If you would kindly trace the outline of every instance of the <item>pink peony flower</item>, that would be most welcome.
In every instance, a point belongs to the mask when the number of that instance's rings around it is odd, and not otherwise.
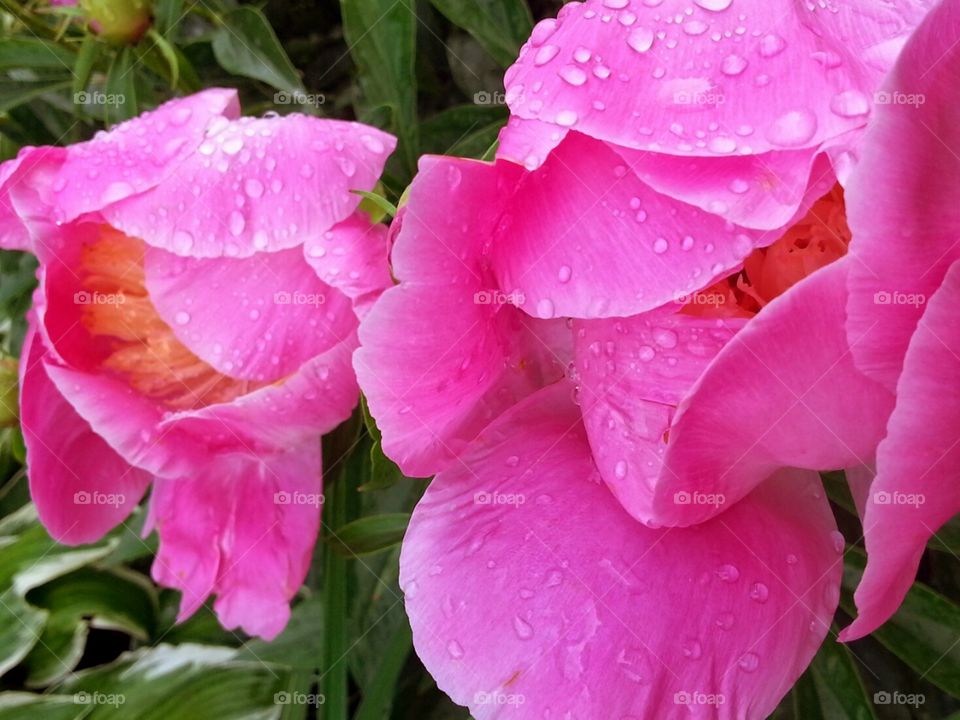
[[[236,91],[213,89],[171,102],[85,142],[65,148],[27,148],[0,169],[0,246],[34,251],[40,261],[39,282],[21,364],[21,410],[32,494],[42,521],[56,539],[68,543],[91,542],[125,519],[152,483],[148,526],[158,530],[161,546],[152,570],[156,581],[183,591],[180,620],[192,614],[212,593],[218,595],[214,607],[224,625],[271,639],[283,628],[289,615],[288,603],[303,581],[317,534],[322,498],[319,436],[348,417],[358,397],[350,361],[358,319],[355,312],[391,281],[386,264],[386,228],[369,223],[351,189],[372,189],[395,142],[391,136],[359,124],[304,117],[240,117]]]
[[[514,117],[494,164],[446,158],[423,158],[391,254],[397,286],[384,292],[362,323],[353,365],[383,434],[383,449],[410,475],[438,474],[413,515],[401,558],[401,578],[417,650],[442,689],[479,719],[495,717],[511,702],[521,717],[668,717],[700,704],[717,717],[766,718],[808,664],[826,635],[837,606],[843,544],[814,469],[858,465],[872,450],[894,403],[890,392],[858,370],[848,350],[845,317],[848,233],[838,175],[845,179],[880,80],[924,8],[860,2],[831,12],[756,3],[702,2],[688,12],[626,1],[567,5],[557,22],[540,24],[506,82]],[[681,109],[677,94],[708,89],[722,94]],[[784,370],[790,379],[780,387],[768,381]],[[804,336],[803,346],[776,340]]]

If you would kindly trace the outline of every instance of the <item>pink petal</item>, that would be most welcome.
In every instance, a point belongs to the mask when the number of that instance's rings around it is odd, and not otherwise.
[[[825,635],[838,600],[841,569],[836,526],[815,475],[790,470],[774,478],[720,517],[694,529],[651,530],[633,521],[598,481],[579,415],[565,384],[557,384],[530,397],[480,435],[460,463],[437,476],[414,512],[401,555],[401,581],[417,652],[441,688],[479,720],[515,715],[589,718],[676,717],[687,712],[685,698],[723,697],[708,713],[719,718],[766,718],[808,664]]]
[[[380,224],[372,224],[365,213],[358,211],[319,236],[308,237],[304,243],[304,256],[322,281],[353,299],[382,290],[393,284],[388,265],[387,226]]]
[[[536,120],[530,120],[512,115],[499,134],[496,155],[497,159],[504,159],[522,165],[529,171],[539,168],[553,149],[566,137],[568,131],[554,125]]]
[[[519,299],[500,290],[482,261],[482,251],[499,216],[501,192],[514,186],[519,169],[509,163],[490,164],[461,159],[424,157],[403,212],[403,222],[392,253],[394,274],[401,284],[387,290],[362,321],[359,332],[361,347],[354,356],[354,368],[382,434],[384,451],[409,475],[430,475],[449,463],[482,428],[517,400],[563,375],[552,342],[542,337],[553,332],[512,307]]]
[[[126,518],[142,497],[150,481],[150,475],[124,461],[71,407],[47,376],[46,362],[47,354],[39,335],[32,329],[26,340],[21,360],[20,403],[21,422],[26,446],[31,495],[37,507],[41,521],[57,542],[78,544],[95,541]]]
[[[728,506],[746,495],[775,469],[786,466],[823,470],[867,462],[885,431],[886,420],[894,404],[892,395],[856,370],[844,330],[848,258],[844,258],[818,271],[766,306],[726,345],[686,397],[674,422],[664,461],[664,471],[656,487],[653,507],[659,523],[689,525],[715,515],[719,509],[712,504],[678,503],[677,498],[696,492],[723,496]]]
[[[848,332],[865,338],[853,348],[857,366],[892,390],[896,384],[908,343],[929,299],[939,285],[951,264],[960,258],[960,214],[957,210],[955,189],[960,185],[960,167],[953,149],[960,147],[960,117],[955,104],[956,79],[960,69],[960,48],[954,43],[960,31],[960,8],[954,2],[941,3],[917,31],[880,94],[887,102],[877,107],[873,124],[862,143],[862,159],[850,181],[848,219],[856,240],[850,247],[855,260],[851,265]]]
[[[49,222],[53,178],[63,161],[66,151],[62,148],[49,147],[39,148],[28,147],[21,150],[16,157],[0,165],[0,248],[16,250],[32,250],[32,224]]]
[[[185,258],[152,247],[145,256],[146,285],[152,304],[180,341],[192,352],[221,373],[238,379],[276,380],[293,372],[305,361],[349,337],[356,325],[349,298],[318,279],[298,248],[275,252],[261,252],[245,258]]]
[[[207,449],[230,449],[248,452],[265,447],[277,450],[304,443],[330,431],[349,417],[358,400],[359,391],[351,362],[352,353],[357,346],[356,335],[351,335],[348,339],[305,363],[291,376],[282,381],[248,393],[228,403],[219,403],[166,416],[159,426],[159,432],[165,436],[170,432],[175,437],[180,433],[203,439]]]
[[[622,157],[605,144],[572,132],[553,152],[539,170],[525,175],[509,201],[502,200],[504,216],[496,228],[490,257],[501,288],[524,295],[523,309],[535,317],[571,316],[585,318],[633,315],[672,301],[679,294],[694,291],[731,272],[756,247],[756,235],[710,214],[655,192],[631,172]]]
[[[670,426],[676,407],[713,358],[745,323],[741,318],[714,319],[661,311],[618,320],[580,321],[576,322],[576,367],[579,379],[579,400],[594,459],[604,480],[629,513],[642,521],[652,520],[652,491],[661,472]]]
[[[240,112],[236,89],[211,88],[186,97],[172,100],[151,111],[115,126],[108,132],[99,133],[90,141],[69,146],[65,161],[52,185],[55,195],[57,220],[67,222],[85,213],[100,210],[113,203],[153,188],[166,179],[173,177],[182,163],[195,154],[212,122],[223,122],[238,117]],[[166,207],[170,214],[177,215],[175,203]]]
[[[855,596],[859,614],[855,622],[843,631],[842,640],[853,640],[872,632],[896,611],[913,581],[927,541],[949,519],[960,510],[960,488],[956,482],[960,469],[960,329],[956,319],[956,309],[960,300],[960,262],[955,262],[947,273],[940,289],[932,296],[908,348],[897,388],[897,403],[888,423],[888,433],[877,450],[877,475],[871,488],[863,523],[869,562]]]
[[[301,245],[306,237],[318,236],[337,223],[349,217],[361,200],[351,189],[371,190],[379,178],[385,161],[395,145],[395,138],[363,124],[313,118],[295,114],[283,117],[218,119],[208,125],[203,142],[161,183],[150,192],[130,197],[101,210],[111,225],[158,248],[191,257],[246,257],[261,251],[277,251]]]
[[[283,629],[289,617],[289,602],[304,581],[317,532],[322,501],[319,444],[314,442],[282,454],[256,458],[239,455],[218,457],[185,478],[158,480],[153,496],[151,513],[160,537],[160,548],[151,573],[157,582],[183,591],[179,620],[185,619],[197,609],[211,592],[219,595],[214,606],[222,624],[229,629],[239,627],[251,635],[272,639]]]
[[[539,23],[504,80],[512,113],[528,119],[538,119],[627,147],[680,155],[724,156],[735,153],[764,153],[778,149],[811,148],[865,123],[873,92],[908,33],[924,14],[925,4],[906,0],[882,6],[868,0],[839,4],[827,12],[808,5],[764,0],[704,0],[693,5],[681,0],[653,3],[636,0],[590,0],[565,6],[557,18]]]

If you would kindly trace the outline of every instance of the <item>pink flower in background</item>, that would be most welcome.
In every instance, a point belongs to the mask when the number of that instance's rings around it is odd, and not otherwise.
[[[960,29],[960,7],[955,1],[942,4],[909,42],[882,93],[888,103],[879,109],[862,145],[862,158],[849,183],[849,219],[854,236],[850,256],[798,285],[731,344],[691,396],[685,413],[676,422],[678,435],[701,445],[701,454],[669,465],[684,480],[663,488],[663,506],[669,493],[688,486],[737,496],[750,491],[771,467],[789,465],[823,469],[851,464],[862,466],[855,494],[861,510],[869,562],[855,598],[861,615],[842,635],[853,640],[877,628],[897,609],[910,587],[927,540],[960,509],[956,480],[960,465],[959,434],[960,342],[956,313],[960,283],[960,220],[956,200],[960,138],[954,100],[960,53],[954,42]],[[763,437],[741,433],[711,440],[714,423],[733,414],[740,418],[742,427],[767,427]],[[836,356],[838,363],[819,379],[811,369],[811,356]],[[860,443],[846,444],[831,431],[838,427],[858,428]],[[864,403],[865,390],[883,400],[873,408]],[[718,480],[718,468],[736,468]]]
[[[27,148],[0,169],[0,244],[34,252],[40,261],[39,284],[21,364],[21,410],[32,494],[44,524],[56,539],[69,543],[91,542],[125,519],[153,483],[148,522],[161,536],[153,574],[160,583],[183,590],[180,619],[191,615],[212,593],[221,623],[269,638],[281,631],[289,615],[288,603],[303,581],[317,534],[322,498],[319,436],[347,417],[357,401],[357,386],[350,364],[358,321],[356,312],[389,283],[385,227],[369,223],[351,189],[373,189],[395,140],[366,125],[295,116],[242,119],[235,91],[214,89],[171,102],[83,143],[64,148]]]

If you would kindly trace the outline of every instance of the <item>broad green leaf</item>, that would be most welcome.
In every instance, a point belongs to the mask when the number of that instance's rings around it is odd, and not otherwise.
[[[281,91],[294,92],[304,92],[303,85],[298,74],[269,23],[261,11],[253,6],[241,6],[222,15],[222,26],[214,33],[212,45],[217,62],[228,72],[262,81]]]
[[[45,720],[79,720],[89,711],[88,707],[75,702],[73,696],[43,695],[15,692],[0,693],[0,720],[36,720],[41,717]]]
[[[851,720],[875,720],[873,706],[862,681],[850,650],[843,644],[836,642],[836,627],[825,640],[804,677],[808,680],[812,693],[802,692],[797,717],[810,719],[842,717]]]
[[[349,556],[359,556],[380,551],[398,544],[402,541],[410,517],[409,513],[392,513],[358,518],[328,536],[328,540],[338,551]]]
[[[324,631],[322,601],[318,596],[301,601],[293,607],[288,625],[278,637],[269,642],[258,639],[250,640],[237,651],[236,659],[241,660],[258,661],[283,665],[299,671],[305,671],[312,675],[318,675],[321,668]]]
[[[363,492],[386,489],[393,485],[404,476],[395,463],[384,455],[382,449],[382,437],[374,419],[370,414],[366,399],[361,395],[361,408],[364,424],[371,441],[371,445],[369,453],[369,474],[358,489]]]
[[[87,720],[210,720],[265,720],[276,716],[290,672],[274,665],[236,660],[234,648],[184,644],[179,646],[161,645],[124,654],[114,663],[77,673],[55,689],[58,694],[72,694],[77,701],[89,705],[91,710]]]
[[[414,0],[340,0],[344,36],[357,69],[362,98],[359,104],[362,116],[369,121],[370,113],[385,108],[389,110],[390,120],[388,129],[400,139],[399,155],[410,174],[415,169],[419,143],[418,139],[415,78],[416,20]]]
[[[75,59],[74,54],[60,45],[39,38],[15,37],[6,37],[0,45],[0,70],[8,70],[12,68],[20,68],[62,70],[69,70],[73,67]]]
[[[960,607],[923,583],[915,582],[898,611],[885,623],[872,633],[873,637],[922,677],[955,697],[960,697],[960,642]],[[849,549],[845,558],[843,585],[845,591],[841,597],[841,606],[848,614],[857,615],[852,595],[858,583],[866,562],[865,554],[856,549]]]
[[[470,33],[502,67],[507,67],[516,60],[520,47],[530,34],[532,27],[532,16],[525,0],[431,0],[432,4],[453,23]]]

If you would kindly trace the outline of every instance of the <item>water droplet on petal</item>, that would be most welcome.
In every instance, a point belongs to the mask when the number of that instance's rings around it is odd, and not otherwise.
[[[760,55],[767,58],[772,57],[780,53],[785,47],[786,43],[779,35],[771,33],[763,37],[760,42],[759,47]]]
[[[738,666],[746,672],[754,672],[757,668],[759,664],[759,657],[754,653],[746,653],[738,660]]]
[[[460,643],[455,640],[451,640],[447,646],[447,650],[450,656],[455,659],[459,659],[464,656],[464,652],[463,648]]]
[[[839,116],[847,118],[867,115],[870,111],[870,100],[862,93],[855,90],[849,90],[833,96],[830,103],[830,110]]]
[[[816,115],[808,110],[800,109],[786,112],[771,123],[767,131],[767,137],[772,143],[785,147],[793,147],[802,145],[811,140],[816,132],[818,124]]]
[[[185,325],[190,322],[191,317],[189,313],[185,311],[180,311],[176,313],[174,318],[175,322],[179,325]]]
[[[733,0],[694,0],[695,4],[704,9],[715,12],[720,12],[726,10],[731,4]]]
[[[735,76],[741,74],[746,68],[748,64],[747,60],[738,55],[732,54],[724,58],[721,64],[721,72],[729,76]]]
[[[554,122],[562,127],[570,127],[576,124],[578,117],[577,113],[572,110],[564,110],[557,113]]]
[[[739,579],[740,573],[738,569],[734,565],[728,564],[723,564],[716,572],[717,575],[722,581],[732,583]]]
[[[763,583],[757,582],[752,585],[749,593],[751,598],[755,601],[761,603],[765,603],[769,597],[769,588]]]
[[[519,638],[524,640],[532,638],[534,634],[534,631],[531,625],[519,616],[515,616],[513,620],[513,626],[516,633]]]
[[[632,49],[639,53],[644,53],[651,49],[654,39],[654,32],[648,28],[642,27],[631,30],[627,37],[627,43]]]

